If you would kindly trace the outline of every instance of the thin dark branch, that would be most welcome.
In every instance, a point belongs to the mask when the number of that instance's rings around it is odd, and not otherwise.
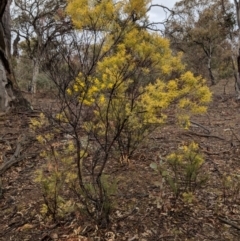
[[[149,11],[154,7],[159,7],[170,12],[173,16],[175,13],[172,9],[168,8],[168,7],[161,4],[151,4],[148,9],[147,11]]]
[[[238,230],[240,230],[240,226],[234,223],[233,222],[221,217],[218,217],[218,219],[222,222],[231,226]]]

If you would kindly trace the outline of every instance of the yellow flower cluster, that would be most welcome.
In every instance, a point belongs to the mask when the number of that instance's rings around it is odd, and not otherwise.
[[[192,142],[187,146],[181,146],[183,147],[179,148],[179,151],[175,153],[172,153],[166,157],[169,162],[176,162],[180,164],[183,163],[187,163],[193,161],[194,161],[195,166],[198,168],[204,163],[204,161],[203,157],[199,154],[198,155],[199,148],[198,144],[194,142]]]
[[[110,25],[112,20],[115,8],[112,0],[103,0],[99,1],[95,0],[79,0],[77,1],[73,0],[69,0],[67,11],[72,17],[73,22],[75,26],[79,29],[84,28],[93,30],[93,29],[97,30],[101,30],[109,28]]]
[[[34,129],[39,128],[48,123],[47,119],[46,119],[44,114],[42,113],[40,113],[39,118],[31,118],[30,121],[30,126],[32,130],[36,130]]]
[[[195,76],[189,71],[185,72],[184,66],[181,62],[181,52],[177,55],[173,56],[169,46],[169,41],[155,33],[151,33],[141,28],[131,20],[132,14],[136,14],[137,19],[147,19],[147,7],[150,0],[122,0],[115,2],[111,0],[94,1],[80,0],[69,0],[67,12],[71,16],[75,27],[81,31],[85,30],[88,25],[88,31],[100,31],[105,38],[100,50],[100,56],[104,56],[97,61],[95,70],[89,75],[80,72],[72,87],[67,90],[68,95],[77,94],[79,101],[83,104],[94,109],[95,121],[94,128],[103,129],[108,125],[103,121],[114,123],[113,127],[127,120],[128,126],[134,130],[150,124],[162,124],[167,118],[166,110],[172,106],[176,107],[179,118],[179,122],[186,127],[189,125],[189,115],[194,114],[205,113],[208,102],[211,100],[211,94],[205,83],[204,79]],[[92,44],[100,49],[98,41]],[[178,78],[172,77],[178,73]]]

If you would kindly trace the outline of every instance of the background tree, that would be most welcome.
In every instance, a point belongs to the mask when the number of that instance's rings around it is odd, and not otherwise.
[[[174,9],[175,14],[166,26],[166,35],[171,39],[172,47],[178,51],[184,51],[184,60],[193,71],[209,78],[212,84],[216,84],[216,77],[218,78],[225,77],[226,71],[222,71],[225,69],[229,69],[231,65],[231,49],[229,44],[227,44],[227,37],[229,30],[229,26],[226,25],[225,16],[222,11],[222,1],[217,0],[213,1],[196,0],[192,1],[184,0],[176,3]],[[228,1],[224,1],[229,6],[230,5]]]
[[[64,0],[45,1],[43,0],[32,1],[24,0],[15,0],[14,13],[14,30],[17,34],[17,38],[19,35],[23,40],[21,45],[22,49],[27,56],[31,59],[32,63],[32,77],[30,85],[31,92],[34,93],[36,92],[36,87],[37,79],[41,67],[44,62],[45,58],[44,56],[47,51],[52,51],[49,49],[52,45],[51,43],[71,29],[71,25],[69,19],[65,18],[64,10],[66,6],[66,1]]]

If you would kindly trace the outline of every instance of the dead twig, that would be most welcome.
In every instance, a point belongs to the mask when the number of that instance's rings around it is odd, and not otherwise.
[[[202,137],[210,138],[214,138],[225,141],[225,138],[220,137],[215,135],[202,134],[190,131],[186,132],[181,134],[186,135],[194,135]]]
[[[224,151],[212,152],[208,151],[204,149],[202,149],[203,152],[209,155],[218,155],[226,153],[228,153],[232,150],[231,149],[223,150]]]
[[[134,214],[138,213],[139,209],[138,207],[137,207],[139,203],[138,202],[136,206],[135,204],[135,206],[131,211],[126,214],[122,215],[119,217],[115,217],[117,221],[122,221],[126,219],[130,216],[134,215]]]
[[[205,132],[206,130],[208,134],[210,134],[210,130],[204,126],[196,122],[192,121],[189,122],[193,125],[195,125],[205,130]]]
[[[14,153],[8,161],[4,163],[0,166],[0,175],[1,175],[9,168],[14,164],[19,161],[20,161],[21,157],[20,159],[18,158],[21,152],[21,148],[22,144],[20,141],[17,144],[17,146]]]
[[[233,130],[232,128],[230,129],[233,135],[233,137],[234,135],[238,142],[239,141],[240,143],[240,140],[236,134]]]
[[[218,219],[222,222],[231,226],[237,229],[238,230],[240,230],[240,226],[239,226],[231,221],[228,220],[219,216]]]
[[[19,138],[19,139],[15,150],[13,154],[10,159],[4,162],[0,167],[0,176],[13,165],[27,158],[36,156],[38,154],[35,154],[35,153],[29,156],[30,155],[21,155],[22,149],[25,144],[29,144],[28,143],[28,142],[26,143],[26,136],[24,135],[20,137]]]

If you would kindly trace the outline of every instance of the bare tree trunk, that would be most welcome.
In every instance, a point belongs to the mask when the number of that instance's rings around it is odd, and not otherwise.
[[[237,99],[240,99],[240,49],[239,47],[239,51],[237,59],[237,69],[238,73],[237,71],[237,76],[235,84],[235,88],[237,95]],[[240,33],[240,29],[237,31]],[[239,36],[239,42],[240,40],[240,35]]]
[[[212,72],[212,66],[211,57],[211,53],[210,56],[208,58],[208,67],[209,75],[211,82],[212,85],[215,85],[216,84],[214,76]]]
[[[21,93],[18,88],[16,81],[12,73],[12,68],[10,62],[10,50],[11,44],[10,21],[10,8],[11,0],[1,0],[0,3],[0,112],[7,112],[12,107],[21,105],[27,106],[28,102],[22,97]]]
[[[33,72],[31,86],[31,93],[35,94],[36,93],[37,85],[37,78],[39,74],[40,64],[38,59],[34,59],[36,60],[33,60]]]
[[[236,80],[235,85],[236,92],[237,94],[237,98],[240,99],[240,2],[236,0],[234,0],[235,7],[236,11],[237,18],[238,32],[238,49],[237,66],[237,71],[238,71]]]

